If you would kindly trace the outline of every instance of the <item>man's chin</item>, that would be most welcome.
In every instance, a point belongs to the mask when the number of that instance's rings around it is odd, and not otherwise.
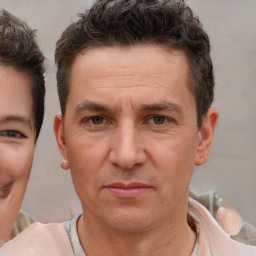
[[[103,221],[106,225],[107,226],[111,228],[121,232],[139,232],[147,229],[152,223],[151,224],[152,216],[150,217],[151,213],[141,209],[127,209],[127,206],[125,209],[121,209],[113,211],[114,212],[110,211],[109,212],[108,216],[105,216]]]

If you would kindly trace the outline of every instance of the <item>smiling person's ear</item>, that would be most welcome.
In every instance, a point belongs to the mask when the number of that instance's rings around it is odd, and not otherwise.
[[[208,158],[208,156],[213,138],[214,131],[218,120],[218,113],[216,109],[214,108],[210,108],[207,112],[203,120],[203,122],[200,128],[199,133],[199,142],[197,150],[197,154],[195,162],[195,165],[199,166],[206,162]]]
[[[62,120],[62,116],[61,114],[57,114],[54,119],[54,131],[57,143],[59,150],[61,153],[63,157],[63,159],[61,163],[61,168],[66,170],[69,169],[69,163],[67,159],[67,155],[66,144],[65,140],[64,129]]]

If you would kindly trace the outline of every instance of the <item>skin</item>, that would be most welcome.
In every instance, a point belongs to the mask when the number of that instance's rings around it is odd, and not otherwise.
[[[234,209],[228,205],[224,205],[223,207],[220,207],[217,213],[217,216],[220,224],[225,231],[226,232],[231,235],[235,235],[238,233],[242,226],[243,222],[242,218],[238,212]]]
[[[12,67],[0,65],[0,228],[0,246],[5,242],[12,228],[12,226],[19,211],[25,192],[32,164],[35,142],[35,131],[33,127],[31,116],[32,102],[29,86],[29,81],[26,75]]]
[[[207,159],[218,115],[215,109],[209,110],[200,129],[197,126],[196,105],[194,97],[188,86],[190,73],[186,56],[182,51],[162,48],[156,45],[142,45],[129,48],[108,47],[91,49],[78,55],[75,59],[71,69],[70,90],[67,100],[65,118],[58,114],[55,118],[54,129],[59,148],[65,160],[61,166],[65,169],[70,168],[74,185],[81,202],[84,213],[78,222],[78,235],[85,253],[92,256],[111,255],[181,255],[191,255],[195,242],[195,234],[187,224],[187,206],[189,185],[194,166],[203,164]],[[97,245],[101,240],[101,246]]]

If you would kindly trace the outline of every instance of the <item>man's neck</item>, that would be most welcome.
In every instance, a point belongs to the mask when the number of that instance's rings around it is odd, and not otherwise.
[[[190,256],[194,247],[196,239],[196,234],[190,227],[187,222],[185,217],[183,221],[178,221],[167,223],[161,227],[155,228],[151,230],[138,231],[134,232],[124,232],[119,230],[111,229],[91,220],[87,220],[83,214],[78,221],[77,225],[78,235],[83,249],[87,256],[126,256],[130,255],[137,256],[153,256],[157,255],[166,256],[174,255],[179,256]]]

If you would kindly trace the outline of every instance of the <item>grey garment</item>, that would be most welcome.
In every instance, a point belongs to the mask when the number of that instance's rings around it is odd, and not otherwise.
[[[199,239],[200,225],[200,221],[194,214],[189,211],[188,212],[188,224],[189,224],[191,228],[196,234],[196,242],[192,253],[191,256],[198,256],[199,252]]]
[[[231,238],[239,242],[244,243],[249,245],[253,245],[256,246],[256,228],[250,224],[245,222],[244,222],[241,228],[238,233],[239,234],[233,235],[231,235]]]
[[[74,253],[74,256],[86,256],[84,252],[80,243],[77,231],[77,222],[78,218],[82,215],[78,215],[71,220],[71,221],[64,222],[63,224],[65,228],[67,233],[70,240],[71,245]],[[198,240],[198,233],[199,231],[197,223],[198,223],[198,220],[195,219],[196,227],[196,237],[197,235],[195,246],[191,255],[192,256],[198,256],[199,247]],[[191,215],[193,214],[190,215],[193,217],[195,217]]]
[[[198,237],[197,235],[197,238],[195,246],[191,255],[192,256],[198,256],[199,250]]]
[[[64,222],[63,224],[65,228],[69,238],[75,256],[86,256],[84,252],[80,243],[77,231],[77,226],[76,226],[78,218],[82,215],[77,215],[70,221]]]
[[[201,194],[196,194],[190,191],[189,194],[189,196],[193,199],[197,201],[201,204],[212,214],[215,219],[217,219],[217,210],[220,208],[222,200],[213,190],[211,190]]]

